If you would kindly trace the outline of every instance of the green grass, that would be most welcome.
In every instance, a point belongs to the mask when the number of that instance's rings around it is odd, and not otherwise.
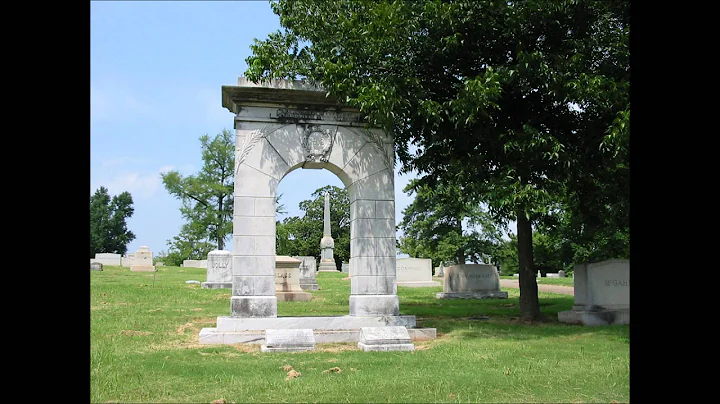
[[[560,278],[549,278],[544,277],[540,278],[536,278],[538,284],[556,285],[565,286],[574,286],[574,278],[570,277]],[[500,279],[505,279],[518,280],[518,277],[508,276],[501,276]]]
[[[199,284],[185,284],[185,280],[205,281],[205,269],[164,267],[156,273],[154,285],[152,273],[131,272],[126,268],[105,266],[103,272],[91,271],[91,402],[207,403],[222,398],[232,402],[629,402],[629,326],[587,327],[557,323],[557,312],[570,309],[573,303],[572,296],[540,292],[541,309],[548,322],[529,325],[518,321],[518,289],[507,288],[509,299],[487,300],[439,300],[434,297],[441,287],[417,288],[398,287],[400,314],[417,316],[418,327],[437,327],[438,338],[431,341],[415,341],[415,352],[362,352],[353,344],[318,344],[315,351],[298,353],[262,353],[257,345],[198,345],[198,333],[202,327],[215,327],[217,316],[230,316],[230,291],[226,289],[201,289]],[[278,302],[278,316],[348,315],[349,280],[341,280],[346,274],[320,272],[317,277],[321,290],[314,292],[311,302]],[[290,366],[302,375],[288,381],[285,366]],[[323,372],[336,367],[342,372]]]

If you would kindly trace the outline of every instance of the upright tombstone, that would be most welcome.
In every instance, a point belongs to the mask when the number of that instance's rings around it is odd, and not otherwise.
[[[576,264],[573,271],[574,277],[574,294],[575,302],[571,310],[557,313],[560,322],[590,325],[630,324],[630,261],[625,259],[611,259],[594,263]]]
[[[155,272],[156,270],[155,266],[153,266],[153,255],[148,246],[141,246],[135,254],[134,258],[133,263],[130,268],[130,271]]]
[[[439,267],[437,268],[436,275],[438,277],[444,277],[444,273],[445,273],[443,262],[441,260]]]
[[[163,262],[156,262],[155,265],[156,267],[165,266]]]
[[[344,273],[348,273],[349,271],[349,264],[345,262],[342,262],[341,267],[341,271]]]
[[[229,316],[218,316],[217,328],[204,328],[200,333],[200,343],[249,343],[257,340],[258,333],[268,329],[311,328],[324,342],[337,341],[337,336],[357,338],[357,330],[364,326],[406,326],[416,336],[423,333],[416,328],[415,316],[399,315],[399,302],[396,290],[395,244],[394,155],[392,134],[375,127],[369,127],[362,112],[326,95],[326,90],[301,81],[272,80],[268,82],[254,83],[241,77],[236,86],[222,86],[222,105],[233,113],[236,136],[233,236],[233,285]],[[347,189],[350,207],[350,278],[349,316],[299,317],[278,316],[277,297],[274,287],[277,272],[275,260],[276,220],[275,213],[278,184],[289,172],[299,169],[326,169],[337,175]]]
[[[327,191],[324,196],[324,229],[323,236],[320,243],[321,251],[321,258],[319,267],[319,271],[326,272],[338,272],[334,258],[334,241],[331,235],[329,199],[329,194]]]
[[[301,261],[288,256],[276,256],[276,263],[275,290],[276,297],[278,301],[308,301],[312,299],[312,294],[304,291],[300,285],[300,268]]]
[[[111,253],[96,253],[94,258],[89,259],[92,262],[98,262],[104,265],[121,266],[121,254]]]
[[[201,288],[216,289],[223,288],[232,289],[232,254],[230,251],[222,250],[215,250],[208,253],[207,262],[207,280],[201,284]]]
[[[316,258],[313,256],[293,256],[292,258],[302,261],[299,268],[300,272],[299,283],[301,288],[306,291],[311,290],[315,291],[319,290],[319,286],[316,279]]]
[[[558,273],[558,277],[562,278],[566,277],[566,274],[564,270],[559,270]]]
[[[90,265],[90,270],[97,271],[103,271],[103,264],[99,262],[91,262]]]
[[[477,299],[500,298],[504,299],[508,298],[508,293],[500,290],[499,276],[496,267],[492,265],[480,264],[464,264],[450,266],[445,269],[445,281],[443,285],[443,292],[435,294],[437,299]]]
[[[133,264],[134,259],[135,255],[134,253],[127,253],[125,257],[123,257],[121,261],[121,265],[124,267],[130,268]]]
[[[416,287],[424,287],[441,286],[440,282],[432,280],[432,259],[408,258],[400,258],[396,260],[396,266],[397,286]]]
[[[197,268],[201,268],[205,269],[209,266],[207,266],[208,261],[206,260],[184,260],[182,265],[180,266],[184,267]]]

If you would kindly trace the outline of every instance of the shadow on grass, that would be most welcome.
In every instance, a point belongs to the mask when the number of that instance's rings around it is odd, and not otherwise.
[[[427,291],[416,290],[412,291],[402,290],[400,306],[401,315],[416,315],[417,326],[421,328],[436,328],[440,338],[445,334],[452,334],[453,338],[499,338],[515,340],[542,339],[542,338],[591,334],[614,336],[620,341],[629,342],[629,326],[609,326],[591,327],[562,323],[558,322],[558,312],[570,310],[574,302],[574,296],[540,292],[539,297],[540,310],[543,317],[542,321],[532,322],[520,321],[520,309],[519,292],[510,290],[508,299],[437,299],[431,302],[427,298]]]

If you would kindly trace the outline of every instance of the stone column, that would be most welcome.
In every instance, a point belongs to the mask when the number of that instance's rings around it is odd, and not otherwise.
[[[350,272],[351,294],[349,302],[351,316],[397,316],[399,312],[399,303],[397,293],[396,270],[395,221],[394,188],[394,172],[389,168],[357,181],[349,187],[351,230],[351,251]],[[370,142],[365,147],[374,147]]]
[[[233,317],[277,317],[277,299],[275,293],[275,250],[276,234],[275,223],[276,193],[279,175],[271,168],[277,166],[279,170],[286,170],[281,161],[275,161],[266,156],[273,151],[266,140],[257,138],[276,128],[247,123],[238,124],[236,130],[236,142],[233,231],[231,312]],[[254,144],[253,153],[243,159],[243,149],[248,149],[248,144]],[[262,160],[272,176],[256,169]]]
[[[324,211],[324,230],[320,245],[321,249],[321,258],[319,267],[319,271],[327,271],[338,272],[334,258],[334,241],[331,235],[329,199],[329,193],[325,192]]]

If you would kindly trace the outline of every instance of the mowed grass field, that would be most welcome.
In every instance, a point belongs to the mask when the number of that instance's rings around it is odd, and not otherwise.
[[[441,300],[434,297],[441,287],[417,288],[398,287],[401,315],[416,315],[418,327],[437,327],[438,338],[430,341],[415,341],[415,352],[362,352],[353,344],[318,344],[315,351],[295,353],[262,353],[259,345],[199,345],[197,336],[203,327],[215,327],[217,317],[230,315],[230,289],[202,289],[199,284],[185,284],[187,280],[206,281],[205,269],[170,267],[160,267],[156,274],[131,271],[127,268],[106,266],[103,271],[90,271],[90,400],[94,403],[122,402],[165,403],[208,403],[223,399],[228,403],[269,402],[390,402],[394,403],[459,402],[563,402],[629,402],[629,326],[588,327],[557,323],[557,312],[571,309],[573,296],[540,292],[540,305],[547,322],[532,324],[519,323],[519,289],[505,288],[510,298],[494,300]],[[314,292],[311,302],[278,302],[278,316],[347,315],[350,283],[345,274],[320,272],[317,277],[321,290]]]

